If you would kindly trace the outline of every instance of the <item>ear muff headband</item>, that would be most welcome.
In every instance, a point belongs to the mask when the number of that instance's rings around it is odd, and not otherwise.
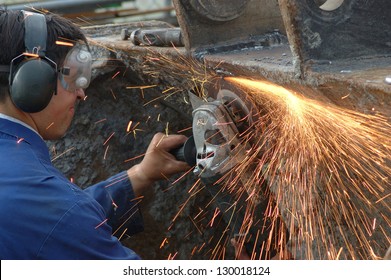
[[[11,99],[16,106],[23,111],[29,113],[33,113],[41,111],[47,106],[56,90],[57,82],[57,67],[56,63],[46,57],[47,26],[45,16],[41,14],[24,11],[22,11],[24,19],[24,25],[25,33],[24,40],[26,52],[16,57],[11,61],[10,70],[10,93]]]

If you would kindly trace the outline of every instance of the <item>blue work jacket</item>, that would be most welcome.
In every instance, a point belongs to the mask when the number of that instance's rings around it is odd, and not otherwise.
[[[86,259],[137,259],[141,258],[133,251],[122,245],[118,239],[113,236],[113,229],[119,228],[118,232],[125,232],[131,234],[144,230],[141,215],[135,201],[132,186],[125,171],[106,180],[83,190],[71,182],[52,165],[47,145],[35,131],[23,125],[12,120],[0,118],[0,259],[59,259],[63,260]]]

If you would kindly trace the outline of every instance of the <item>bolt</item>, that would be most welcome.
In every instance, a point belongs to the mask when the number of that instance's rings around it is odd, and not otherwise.
[[[122,29],[121,32],[121,39],[123,40],[127,40],[131,37],[130,36],[128,29],[124,28],[126,29]]]

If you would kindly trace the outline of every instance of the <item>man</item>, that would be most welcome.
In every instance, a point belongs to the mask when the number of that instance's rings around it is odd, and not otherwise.
[[[168,151],[180,146],[187,138],[181,135],[166,135],[159,133],[154,136],[141,163],[100,183],[83,190],[72,183],[53,167],[45,141],[61,138],[70,126],[77,101],[85,99],[84,90],[90,82],[91,70],[91,59],[85,37],[80,29],[68,20],[53,14],[40,14],[21,11],[8,11],[0,8],[0,213],[0,259],[139,259],[138,255],[130,249],[121,245],[120,241],[113,236],[113,230],[120,227],[130,235],[143,230],[142,220],[137,207],[137,197],[154,182],[190,168],[186,163],[178,161]]]

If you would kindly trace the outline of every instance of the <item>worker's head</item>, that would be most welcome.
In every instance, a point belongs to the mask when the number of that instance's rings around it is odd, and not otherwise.
[[[84,98],[84,90],[89,84],[91,76],[91,57],[85,36],[81,30],[69,20],[54,14],[44,14],[21,11],[8,11],[0,8],[0,103],[7,104],[19,113],[18,115],[25,116],[45,139],[54,139],[60,137],[65,133],[73,117],[75,100]]]

